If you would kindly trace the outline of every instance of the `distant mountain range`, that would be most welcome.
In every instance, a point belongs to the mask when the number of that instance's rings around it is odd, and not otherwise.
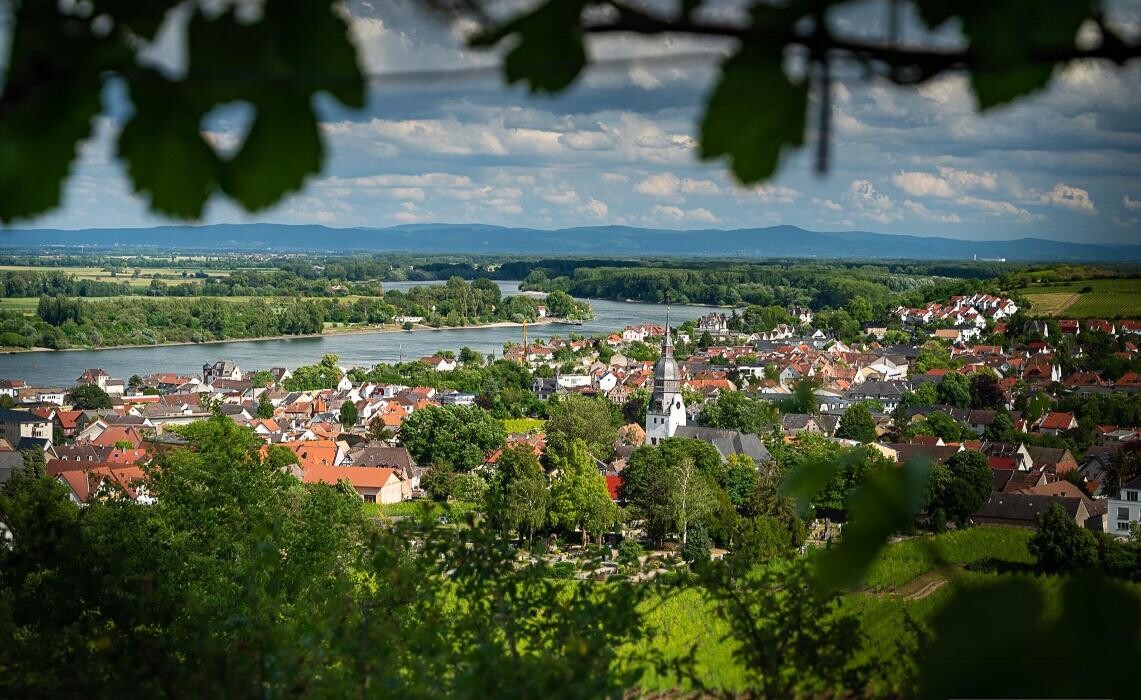
[[[1141,245],[1108,245],[1062,242],[1035,238],[995,241],[968,241],[947,238],[881,234],[861,231],[819,232],[788,226],[727,230],[706,229],[685,231],[614,226],[585,227],[550,230],[471,224],[414,224],[382,228],[331,228],[322,226],[257,223],[68,231],[49,229],[0,229],[0,248],[83,247],[89,249],[126,248],[152,248],[157,251],[274,252],[333,252],[500,253],[552,255],[745,257],[749,258],[788,257],[950,260],[1003,259],[1014,261],[1141,261]]]

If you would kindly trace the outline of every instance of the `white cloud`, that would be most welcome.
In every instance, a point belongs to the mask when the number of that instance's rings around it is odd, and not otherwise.
[[[721,188],[714,182],[710,180],[685,178],[681,183],[681,191],[687,194],[713,196],[720,194]]]
[[[932,197],[949,198],[954,196],[955,192],[945,180],[937,176],[928,173],[911,171],[913,172],[901,172],[892,176],[892,182],[900,189],[910,195],[920,197]]]
[[[388,190],[389,195],[395,198],[403,200],[423,201],[425,197],[423,188],[415,187],[398,187]]]
[[[610,172],[605,172],[599,177],[604,183],[613,184],[628,182],[630,178],[627,176],[622,174]]]
[[[995,192],[998,188],[998,175],[989,171],[978,173],[944,166],[939,166],[939,172],[944,178],[960,189],[982,189]]]
[[[432,212],[422,209],[413,202],[401,202],[400,209],[390,215],[394,220],[407,223],[431,221],[436,217]]]
[[[603,220],[608,214],[608,207],[604,202],[592,197],[583,206],[583,210],[592,216]]]
[[[921,220],[939,223],[960,223],[961,219],[957,214],[932,211],[921,203],[910,200],[905,200],[901,205]]]
[[[1123,197],[1123,204],[1127,210],[1141,210],[1141,199],[1134,199],[1128,194]]]
[[[685,210],[680,207],[669,205],[654,205],[651,209],[651,213],[653,214],[680,222],[685,221],[701,223],[715,223],[719,220],[712,212],[704,208],[700,208]]]
[[[1011,216],[1022,222],[1027,222],[1037,220],[1042,220],[1042,216],[1032,214],[1028,211],[1008,201],[985,199],[972,196],[964,196],[956,199],[956,204],[980,210],[996,216]]]
[[[833,211],[842,211],[843,207],[831,199],[823,198],[813,198],[812,203],[818,207],[821,207]]]
[[[1058,182],[1051,191],[1039,197],[1042,203],[1065,208],[1085,214],[1096,215],[1097,210],[1087,190]]]
[[[575,131],[561,134],[558,138],[559,143],[572,150],[581,151],[600,151],[612,149],[614,145],[614,137],[610,134],[600,131]]]
[[[802,193],[794,189],[788,187],[772,185],[761,185],[754,188],[753,191],[759,199],[766,202],[781,203],[785,204],[793,202],[802,196]]]
[[[852,202],[858,215],[863,218],[877,223],[886,224],[902,219],[902,215],[897,209],[889,196],[877,191],[872,182],[865,179],[851,181],[845,197]]]
[[[644,179],[635,185],[634,190],[639,193],[650,196],[665,198],[676,197],[681,185],[681,180],[674,174],[668,172],[650,176]]]
[[[568,205],[577,204],[580,200],[579,195],[572,189],[562,186],[549,186],[551,187],[538,188],[535,193],[542,199],[553,204]]]

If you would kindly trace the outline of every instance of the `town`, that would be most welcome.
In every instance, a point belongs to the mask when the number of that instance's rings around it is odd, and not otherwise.
[[[384,507],[415,500],[461,501],[478,510],[496,480],[497,463],[507,451],[529,452],[552,487],[580,439],[615,510],[601,503],[597,519],[568,523],[583,539],[625,535],[658,549],[672,537],[688,542],[689,529],[716,529],[711,512],[692,514],[688,523],[664,522],[638,491],[648,456],[681,439],[710,447],[723,465],[749,467],[748,484],[823,444],[841,452],[871,446],[877,460],[900,465],[920,458],[944,470],[966,464],[984,464],[987,487],[951,512],[934,497],[925,514],[941,530],[947,523],[1034,527],[1040,515],[1056,503],[1080,527],[1119,538],[1136,536],[1141,523],[1141,474],[1136,473],[1141,411],[1141,321],[1023,320],[1013,300],[981,293],[912,308],[899,307],[884,324],[867,323],[865,342],[848,344],[813,326],[813,311],[802,306],[788,309],[790,321],[756,334],[734,330],[737,313],[714,312],[677,326],[641,323],[595,338],[573,336],[507,347],[500,358],[444,351],[403,365],[345,369],[334,355],[306,367],[243,368],[223,359],[203,366],[199,377],[158,372],[116,378],[95,367],[55,387],[26,386],[19,379],[0,380],[2,480],[6,481],[30,451],[42,456],[45,472],[65,484],[74,503],[117,496],[147,502],[146,467],[157,455],[186,443],[178,428],[219,414],[252,431],[303,483],[348,483],[364,502]],[[833,537],[833,521],[843,523],[847,492],[819,507],[808,536]],[[706,546],[720,556],[735,538],[723,531]],[[560,519],[551,513],[530,529],[555,532]],[[743,513],[750,494],[729,495]],[[731,491],[722,473],[719,488]],[[472,425],[491,426],[480,435]],[[632,464],[639,480],[627,478]]]

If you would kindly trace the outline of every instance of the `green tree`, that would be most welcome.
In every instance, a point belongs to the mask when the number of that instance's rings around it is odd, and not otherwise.
[[[259,396],[258,399],[256,411],[256,417],[262,419],[269,419],[273,417],[275,409],[268,395],[268,392],[263,391]]]
[[[67,395],[66,400],[77,410],[109,409],[113,407],[113,401],[106,391],[94,384],[73,387]]]
[[[1015,435],[1015,430],[1013,422],[1008,413],[1002,412],[996,415],[994,419],[986,428],[984,432],[984,438],[989,441],[1002,442],[1008,442],[1014,439]]]
[[[941,491],[934,500],[934,507],[942,509],[962,527],[967,525],[971,516],[985,503],[991,492],[992,474],[985,455],[976,451],[964,450],[952,456],[947,465],[950,478],[945,480]]]
[[[549,405],[546,427],[549,454],[565,454],[575,440],[583,440],[590,454],[601,460],[607,460],[612,454],[618,435],[613,404],[604,398],[588,398],[574,393]]]
[[[853,440],[865,443],[874,442],[876,437],[876,422],[868,406],[863,403],[857,403],[850,406],[841,419],[835,435],[837,438]]]
[[[346,431],[356,424],[359,417],[359,412],[354,402],[347,400],[342,405],[339,412],[339,422]]]
[[[1060,504],[1052,503],[1036,517],[1036,532],[1028,544],[1029,553],[1037,558],[1037,568],[1043,572],[1057,574],[1091,568],[1097,563],[1097,542],[1093,533],[1077,524]]]
[[[941,403],[960,408],[968,408],[971,404],[971,396],[969,380],[963,375],[957,372],[947,372],[937,386],[937,395]]]
[[[1003,391],[999,385],[996,375],[990,371],[976,372],[972,374],[969,381],[970,407],[976,409],[995,409],[1003,407],[1005,400]]]
[[[589,534],[599,537],[615,523],[617,516],[617,508],[612,501],[604,479],[598,470],[585,442],[576,438],[567,451],[552,457],[552,467],[556,474],[551,487],[550,518],[556,526],[581,531],[582,543],[587,544]]]
[[[779,413],[772,403],[751,399],[741,392],[724,392],[703,407],[699,418],[702,424],[717,428],[736,430],[745,433],[759,434],[769,431],[779,420]]]
[[[728,468],[726,472],[724,488],[730,501],[739,511],[746,508],[752,495],[756,489],[759,476],[756,464],[750,456],[743,454],[732,454],[728,460]]]
[[[708,532],[705,527],[699,524],[688,529],[681,551],[682,559],[692,566],[697,566],[708,563],[711,557],[712,542]]]
[[[486,454],[503,446],[506,436],[503,424],[484,409],[474,406],[433,406],[414,411],[403,421],[400,431],[400,441],[409,451],[419,464],[450,464],[457,472],[467,472],[482,464]]]

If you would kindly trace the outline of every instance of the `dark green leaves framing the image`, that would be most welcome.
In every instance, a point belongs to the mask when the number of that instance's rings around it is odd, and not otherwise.
[[[177,218],[196,218],[200,215],[219,175],[221,164],[214,151],[199,132],[202,113],[187,94],[185,86],[168,82],[155,74],[153,80],[139,80],[132,85],[132,99],[135,105],[135,114],[126,124],[119,138],[119,157],[125,162],[129,176],[138,192],[150,196],[152,210]]]
[[[510,36],[516,36],[516,44],[506,55],[504,71],[508,83],[526,82],[532,92],[554,93],[563,90],[570,85],[586,65],[586,53],[580,19],[587,0],[549,0],[531,12],[521,16],[496,29],[476,37],[470,43],[476,47],[491,47]]]
[[[755,183],[771,177],[776,171],[783,151],[803,145],[807,110],[808,82],[791,82],[782,66],[781,47],[748,44],[723,64],[721,77],[708,102],[700,127],[700,152],[703,159],[727,157],[732,171],[743,184]]]
[[[963,31],[975,57],[970,68],[971,85],[981,110],[1007,103],[1016,98],[1046,86],[1051,78],[1055,65],[1035,54],[1073,48],[1079,27],[1099,9],[1101,3],[1096,0],[1014,0],[1003,2],[988,0],[921,0],[918,4],[922,18],[932,28],[939,27],[955,16],[961,19]]]
[[[325,91],[350,108],[364,106],[365,82],[346,22],[336,4],[309,0],[266,0],[261,17],[252,23],[233,11],[211,16],[192,4],[187,38],[188,58],[185,75],[170,75],[138,65],[137,55],[158,32],[174,0],[97,0],[90,12],[57,8],[55,3],[19,2],[10,60],[0,106],[0,222],[34,216],[58,206],[62,187],[80,142],[90,136],[93,119],[102,111],[101,94],[108,77],[125,83],[133,109],[118,138],[117,152],[136,191],[148,198],[153,211],[177,218],[198,219],[211,195],[222,191],[250,211],[266,208],[302,186],[306,178],[320,171],[323,160],[322,139],[312,101],[314,94]],[[253,107],[255,115],[247,135],[232,156],[222,156],[203,134],[203,120],[216,106],[242,101]]]

